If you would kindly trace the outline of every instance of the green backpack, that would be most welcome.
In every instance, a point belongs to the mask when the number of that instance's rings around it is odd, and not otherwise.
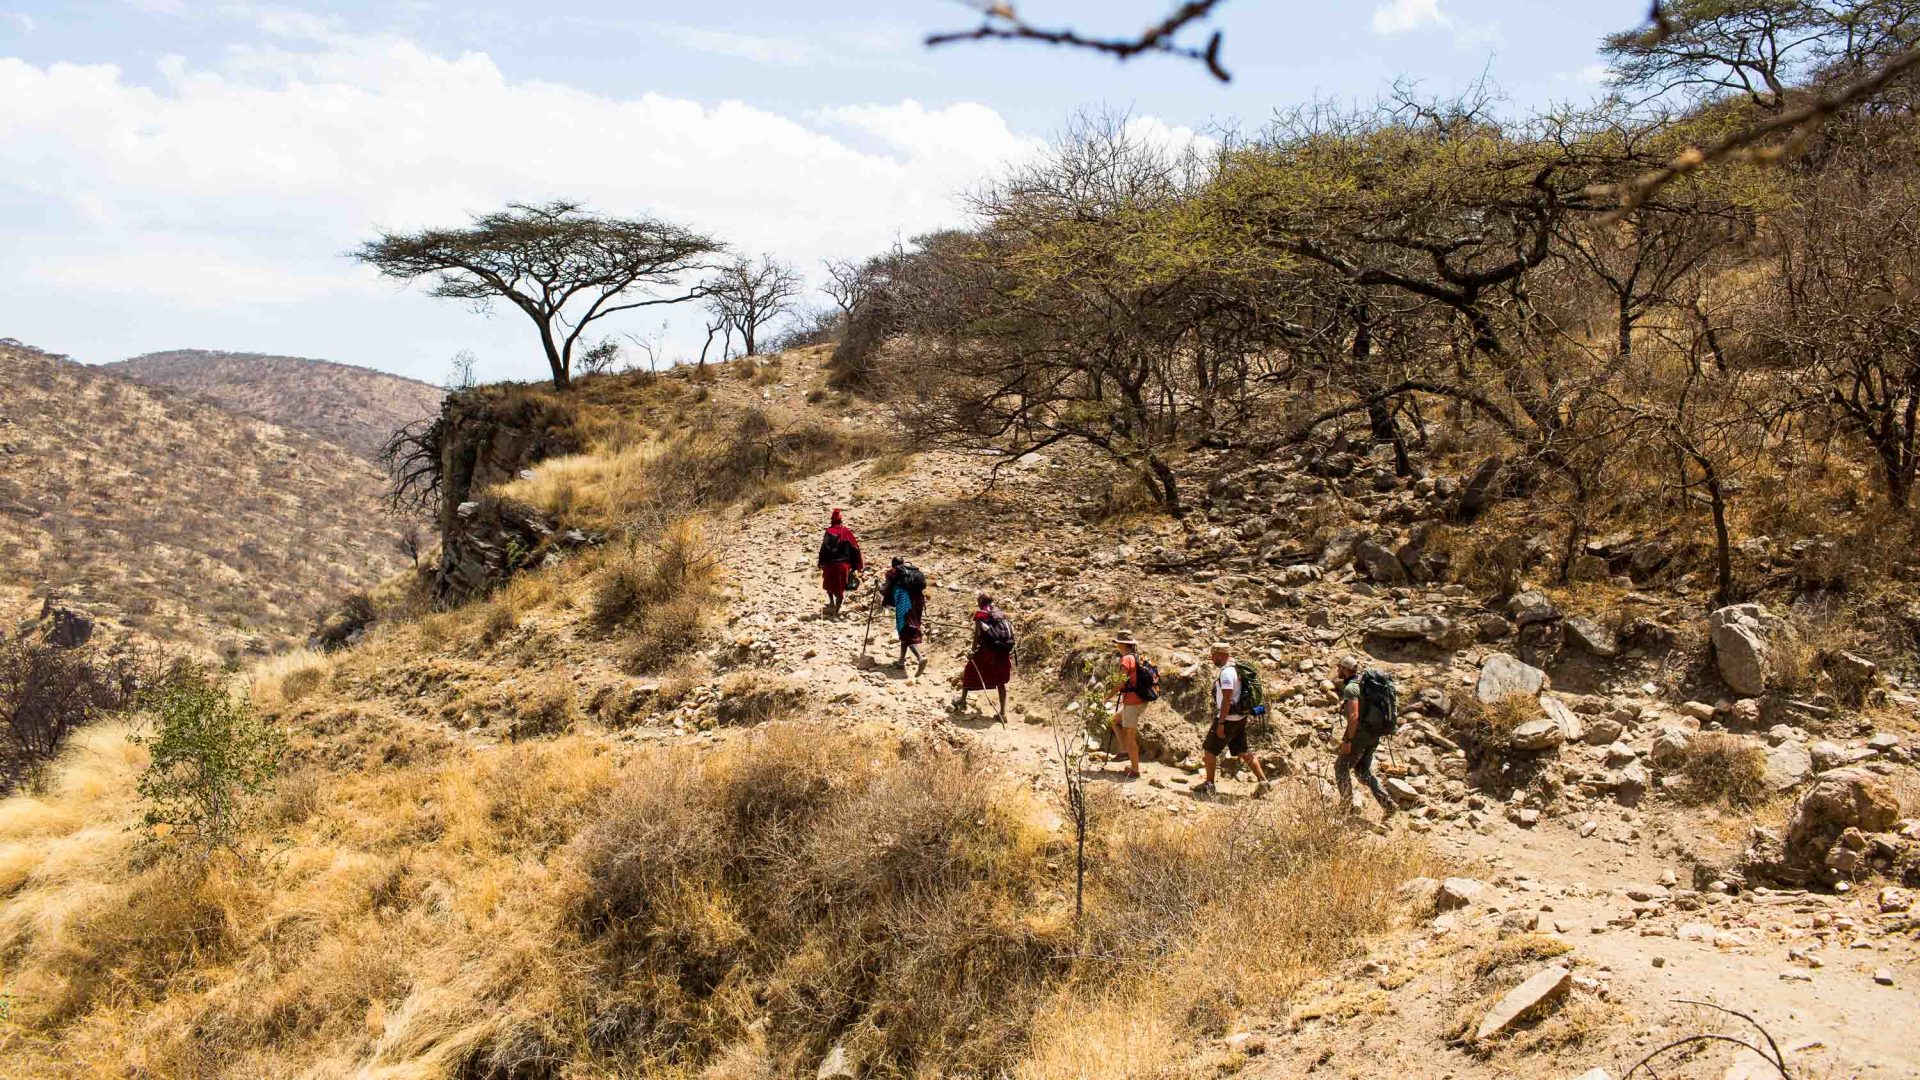
[[[1240,686],[1240,693],[1232,711],[1237,715],[1263,715],[1265,711],[1264,691],[1256,668],[1244,661],[1235,660],[1233,665],[1238,675]]]

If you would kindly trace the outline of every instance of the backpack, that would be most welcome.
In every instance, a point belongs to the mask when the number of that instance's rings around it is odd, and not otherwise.
[[[1233,713],[1237,715],[1263,715],[1265,711],[1264,693],[1257,670],[1249,663],[1237,660],[1233,664],[1238,676],[1240,687],[1239,694],[1233,708]]]
[[[995,609],[990,609],[988,618],[982,622],[982,638],[984,646],[997,652],[1012,652],[1015,647],[1015,638],[1010,622],[1005,614]]]
[[[852,563],[853,559],[853,546],[843,538],[835,536],[829,532],[823,538],[818,561],[822,565],[840,562]]]
[[[1370,669],[1359,676],[1361,710],[1360,723],[1367,730],[1385,737],[1397,733],[1397,690],[1392,676],[1386,672]]]
[[[903,563],[895,578],[895,587],[905,589],[911,597],[918,599],[924,592],[926,585],[926,578],[921,570],[909,563]]]
[[[1159,698],[1158,689],[1159,673],[1157,667],[1141,655],[1135,654],[1136,666],[1133,684],[1129,689],[1138,696],[1143,703],[1155,701]]]

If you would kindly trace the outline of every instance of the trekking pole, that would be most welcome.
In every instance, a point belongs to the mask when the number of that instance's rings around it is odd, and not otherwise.
[[[860,656],[863,658],[867,657],[870,640],[871,626],[874,615],[878,608],[878,599],[876,598],[870,603],[864,630]]]

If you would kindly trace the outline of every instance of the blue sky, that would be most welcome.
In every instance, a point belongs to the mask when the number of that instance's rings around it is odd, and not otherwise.
[[[543,367],[518,314],[485,316],[378,281],[340,256],[376,227],[450,223],[510,199],[580,196],[606,212],[658,214],[713,231],[747,252],[768,251],[807,267],[963,219],[957,193],[1034,150],[1078,108],[1121,110],[1172,142],[1219,124],[1256,127],[1276,109],[1316,98],[1369,101],[1402,76],[1442,94],[1487,73],[1518,110],[1598,93],[1597,40],[1644,17],[1645,0],[1372,0],[1336,6],[1229,0],[1218,14],[1233,83],[1224,87],[1193,66],[1154,57],[1128,63],[1023,44],[921,47],[925,32],[971,25],[966,6],[934,0],[709,3],[413,2],[308,4],[0,0],[0,229],[0,334],[95,362],[176,346],[315,355],[438,380],[456,350],[474,351],[486,378],[536,377]],[[1028,0],[1020,9],[1033,21],[1120,32],[1165,9],[1168,0]],[[672,353],[698,348],[698,329],[681,314],[665,330]],[[659,322],[639,318],[614,329],[649,334]]]

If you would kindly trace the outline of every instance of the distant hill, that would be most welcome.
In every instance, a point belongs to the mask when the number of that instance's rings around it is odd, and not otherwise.
[[[407,565],[396,541],[400,530],[381,510],[382,473],[375,465],[338,446],[219,408],[201,398],[137,383],[11,342],[0,342],[0,553],[0,598],[52,594],[80,611],[148,638],[217,652],[271,648],[302,638],[318,612],[348,591],[372,585]]]
[[[163,386],[203,396],[232,411],[243,413],[343,446],[371,461],[395,429],[438,412],[444,391],[429,384],[367,368],[305,358],[188,349],[157,352],[105,365],[106,369],[147,384]]]

